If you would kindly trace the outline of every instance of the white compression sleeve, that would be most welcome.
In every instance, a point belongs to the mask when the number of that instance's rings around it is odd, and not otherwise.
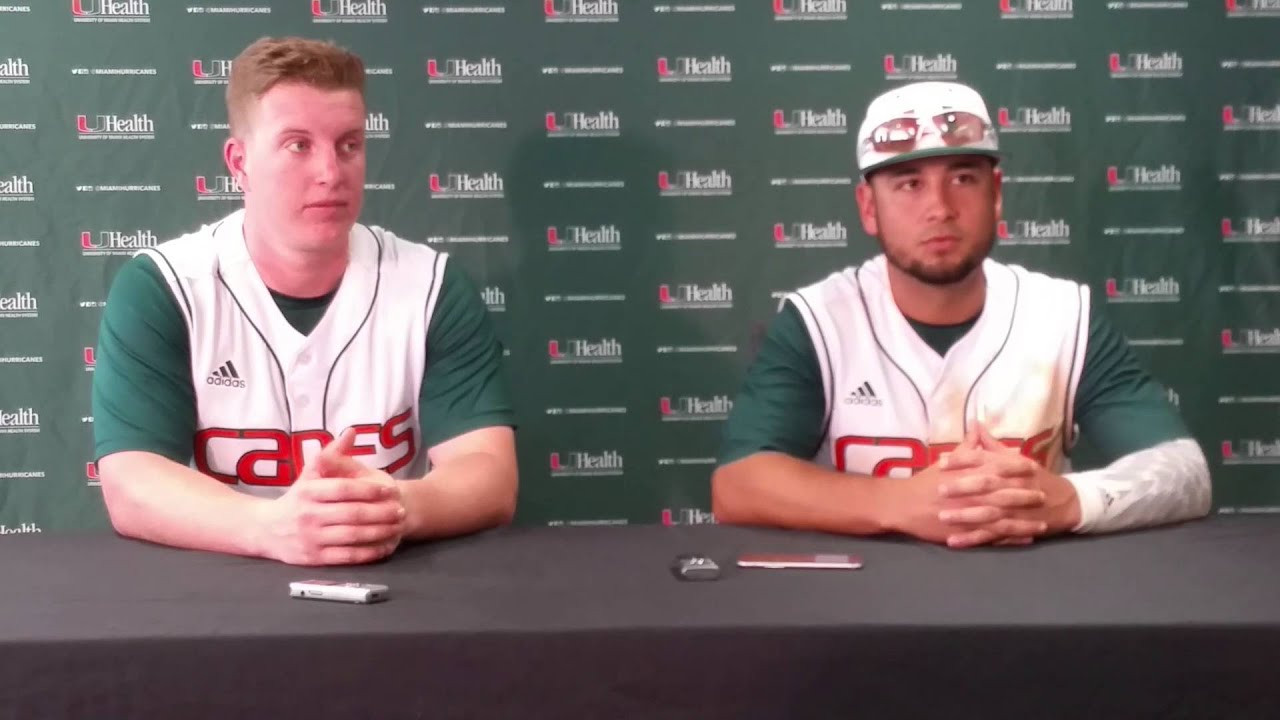
[[[1072,531],[1079,533],[1103,533],[1168,523],[1203,516],[1210,511],[1211,489],[1207,461],[1198,444],[1190,438],[1180,438],[1123,456],[1104,468],[1064,475],[1075,487],[1081,505],[1081,521]]]

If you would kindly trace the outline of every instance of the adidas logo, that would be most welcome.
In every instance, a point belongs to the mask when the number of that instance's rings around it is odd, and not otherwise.
[[[852,392],[843,400],[845,404],[863,405],[879,407],[883,405],[883,401],[879,399],[869,382],[865,381]]]
[[[246,388],[246,382],[239,375],[232,362],[228,359],[223,365],[218,368],[206,379],[206,383],[210,385],[237,388]]]

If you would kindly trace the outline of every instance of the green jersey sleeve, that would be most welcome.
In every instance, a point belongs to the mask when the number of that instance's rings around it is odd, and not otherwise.
[[[1167,440],[1190,437],[1190,433],[1176,410],[1167,399],[1164,389],[1140,363],[1125,339],[1109,321],[1095,301],[1090,308],[1090,321],[1084,363],[1074,402],[1074,419],[1085,439],[1099,452],[1102,460],[1108,464],[1127,454],[1151,447]]]
[[[801,317],[796,309],[788,302],[773,319],[758,353],[750,366],[743,386],[737,397],[725,427],[719,461],[722,466],[760,451],[773,451],[808,460],[816,454],[821,445],[824,433],[825,396],[818,359]]]
[[[150,451],[185,465],[192,455],[192,439],[196,424],[195,394],[190,375],[188,333],[180,310],[153,261],[143,255],[126,261],[113,280],[99,329],[92,389],[95,460],[120,451]]]
[[[420,395],[419,414],[424,446],[428,448],[473,430],[491,426],[515,426],[509,388],[503,368],[503,351],[477,287],[453,259],[446,263],[441,286],[427,334],[427,358]]]

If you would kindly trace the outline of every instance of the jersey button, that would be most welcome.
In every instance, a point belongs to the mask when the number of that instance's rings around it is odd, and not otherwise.
[[[299,354],[297,358],[297,363],[300,365],[305,365],[311,362],[311,356],[309,352],[304,352]]]
[[[309,397],[305,395],[301,395],[296,398],[296,403],[300,408],[305,407],[309,404]]]

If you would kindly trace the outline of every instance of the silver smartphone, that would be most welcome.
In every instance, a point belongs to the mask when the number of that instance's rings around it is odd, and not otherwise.
[[[739,557],[737,563],[739,567],[762,568],[849,569],[858,569],[862,567],[861,557],[848,554],[825,553],[801,554],[792,553],[780,554],[757,554],[745,554]]]
[[[290,582],[290,597],[362,604],[366,604],[384,601],[388,598],[389,592],[388,586],[380,584],[359,583],[324,580],[307,580]]]

